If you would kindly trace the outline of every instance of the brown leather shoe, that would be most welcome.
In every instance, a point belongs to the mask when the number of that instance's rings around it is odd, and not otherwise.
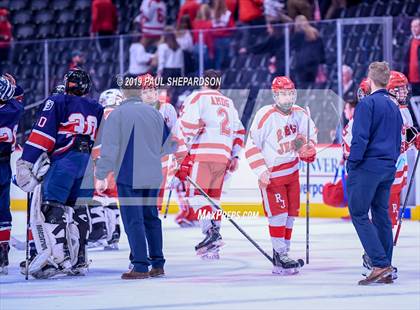
[[[128,280],[141,279],[145,279],[150,277],[149,272],[137,272],[132,269],[132,270],[129,271],[122,274],[121,279]]]
[[[373,283],[386,283],[383,281],[390,281],[384,279],[388,277],[388,276],[392,274],[393,268],[392,270],[392,266],[388,266],[390,267],[381,268],[373,267],[373,269],[369,276],[368,276],[364,279],[358,282],[359,285],[369,285]],[[392,283],[393,282],[388,282],[388,283]],[[392,277],[391,280],[392,281]]]
[[[393,275],[389,275],[383,278],[378,280],[376,283],[388,284],[392,284],[394,282],[392,276]]]
[[[157,277],[165,275],[164,270],[163,268],[152,268],[149,273],[150,277]]]

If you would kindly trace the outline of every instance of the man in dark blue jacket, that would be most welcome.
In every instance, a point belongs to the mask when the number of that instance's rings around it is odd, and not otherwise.
[[[393,245],[392,228],[388,213],[388,204],[390,193],[390,189],[395,177],[395,164],[400,153],[401,139],[401,133],[403,121],[397,105],[391,100],[385,88],[389,80],[390,70],[386,62],[374,62],[369,66],[368,79],[372,90],[371,94],[360,101],[355,110],[350,153],[347,164],[348,174],[348,182],[347,186],[350,212],[352,220],[360,240],[366,253],[372,261],[373,270],[367,278],[360,281],[358,285],[367,285],[373,283],[392,283],[392,255]],[[372,220],[370,220],[368,214],[370,209]]]

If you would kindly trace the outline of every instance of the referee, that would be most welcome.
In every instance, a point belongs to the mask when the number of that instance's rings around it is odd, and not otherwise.
[[[347,187],[350,213],[353,223],[366,254],[371,258],[373,268],[371,274],[359,282],[359,285],[368,285],[372,283],[392,283],[392,262],[393,240],[391,223],[388,212],[388,204],[391,186],[394,180],[396,170],[395,165],[400,153],[401,139],[401,133],[403,122],[400,112],[396,104],[390,99],[386,88],[390,75],[390,68],[386,62],[374,62],[369,65],[368,80],[372,91],[370,95],[361,100],[355,109],[350,152],[347,164],[348,176]],[[368,217],[369,209],[372,219]]]

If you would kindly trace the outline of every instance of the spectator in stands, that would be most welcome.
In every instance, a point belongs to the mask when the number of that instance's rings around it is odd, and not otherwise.
[[[9,13],[7,9],[0,9],[0,62],[7,61],[8,61],[11,44],[11,43],[13,39],[12,32],[12,27],[8,19],[8,17]]]
[[[353,80],[353,72],[352,68],[347,65],[343,65],[342,68],[342,74],[343,94],[343,99],[346,101],[354,100],[355,98],[355,92],[354,94],[355,88],[355,84]]]
[[[232,13],[227,9],[225,0],[213,0],[213,12],[212,27],[213,29],[212,34],[214,38],[215,48],[215,69],[219,70],[225,67],[229,55],[230,45],[230,39],[232,35],[232,29],[235,25]]]
[[[169,77],[179,77],[183,75],[184,65],[184,56],[183,51],[176,39],[175,31],[173,27],[167,27],[163,36],[163,43],[159,44],[157,53],[158,55],[158,76],[161,76],[163,78],[163,82],[166,83]]]
[[[118,17],[117,10],[115,6],[111,0],[93,0],[92,7],[92,13],[91,32],[92,36],[97,35],[98,37],[114,35],[117,31],[118,23]],[[99,38],[99,43],[100,47],[105,49],[110,47],[112,43],[112,39],[106,38]]]
[[[321,11],[326,11],[325,14],[324,19],[334,19],[339,18],[340,13],[346,8],[347,4],[347,0],[333,0],[329,1],[320,1],[320,6],[325,6],[324,9],[321,7]],[[330,4],[327,8],[326,5]]]
[[[301,15],[305,16],[307,20],[313,20],[314,18],[314,0],[288,0],[287,2],[287,6],[288,16],[294,20],[297,16]]]
[[[232,13],[233,17],[233,18],[236,22],[238,18],[239,9],[239,5],[238,0],[226,0],[226,6],[228,10]]]
[[[317,29],[310,25],[306,17],[302,15],[298,15],[295,20],[295,30],[291,40],[291,46],[294,53],[295,64],[293,70],[296,81],[299,88],[307,88],[313,85],[320,69],[320,65],[325,63],[325,54],[323,42]]]
[[[179,21],[176,34],[176,38],[178,43],[183,51],[184,57],[184,74],[195,72],[196,68],[193,53],[193,46],[194,48],[193,41],[191,31],[191,26],[190,19],[188,15],[184,15]]]
[[[70,70],[83,67],[85,63],[85,59],[83,54],[82,52],[78,50],[74,50],[71,54],[71,63],[70,61],[69,68]]]
[[[214,41],[212,33],[210,31],[212,28],[211,10],[208,4],[202,4],[197,14],[196,19],[192,22],[193,33],[194,53],[196,58],[199,59],[199,54],[200,50],[199,43],[199,35],[200,31],[202,32],[204,45],[203,47],[204,69],[211,68],[214,60]]]
[[[241,25],[246,27],[251,26],[265,25],[265,20],[263,12],[263,0],[240,0],[239,3],[239,20]],[[260,35],[264,35],[265,30],[261,28],[247,29],[245,28],[242,33],[241,47],[248,47],[252,40],[253,42],[252,38]]]
[[[194,21],[198,12],[200,5],[199,1],[195,0],[186,0],[182,6],[181,5],[180,9],[178,13],[177,23],[178,27],[180,23],[183,16],[188,15],[190,21]]]
[[[264,13],[267,24],[284,23],[293,22],[293,19],[288,16],[286,11],[285,8],[285,1],[283,0],[265,0],[264,3]]]
[[[191,52],[193,48],[193,40],[191,32],[191,28],[192,29],[189,15],[183,15],[179,20],[177,27],[176,37],[178,43],[182,49],[182,50]]]
[[[407,77],[410,84],[412,88],[412,96],[420,96],[420,18],[415,18],[411,23],[411,30],[412,36],[408,44],[407,48],[406,60],[406,64],[404,72]]]
[[[143,38],[138,42],[131,44],[129,51],[129,67],[128,71],[129,75],[136,76],[142,75],[149,72],[151,68],[155,62],[154,57],[155,55],[146,51],[150,42],[150,41],[145,38]]]
[[[156,45],[160,39],[164,32],[164,28],[166,24],[167,7],[165,1],[147,0],[143,0],[140,9],[140,14],[136,17],[135,22],[138,22],[140,25],[140,31],[143,35],[143,39],[148,41],[147,44]]]
[[[285,69],[284,54],[285,56],[284,44],[283,27],[269,23],[268,22],[267,27],[268,36],[265,36],[264,41],[251,46],[247,49],[242,47],[239,51],[241,53],[245,53],[247,52],[255,54],[267,54],[271,56],[269,61],[268,68],[269,73],[275,76],[281,76],[285,75]]]

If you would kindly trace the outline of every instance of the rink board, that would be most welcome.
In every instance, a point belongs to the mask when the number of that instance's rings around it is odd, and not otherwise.
[[[310,183],[309,187],[310,197],[310,216],[324,218],[340,218],[348,216],[348,209],[331,207],[323,203],[322,194],[324,185],[329,182],[333,182],[337,165],[338,167],[342,154],[341,147],[334,145],[317,145],[317,158],[315,162],[310,165]],[[227,211],[240,214],[244,212],[254,213],[258,212],[260,216],[264,215],[261,199],[261,195],[258,189],[257,179],[244,158],[240,155],[239,169],[232,175],[227,175],[224,185],[222,199],[222,207]],[[413,198],[409,202],[409,206],[406,210],[404,217],[408,219],[416,220],[420,220],[420,192],[418,184],[420,184],[420,173],[417,173],[415,182],[412,191]],[[11,205],[13,211],[26,210],[26,194],[14,185],[11,186]],[[306,183],[306,163],[300,163],[300,197],[301,205],[300,216],[306,216],[306,204],[305,206],[307,188]],[[169,213],[177,213],[179,209],[175,195],[173,192],[169,210]],[[12,170],[14,170],[16,159],[20,157],[20,152],[15,152],[12,157]],[[415,155],[414,152],[409,155],[409,167],[410,165],[410,155],[413,160]],[[167,198],[166,196],[164,200],[166,205]],[[168,182],[172,179],[170,176]],[[169,191],[166,191],[167,197]]]

